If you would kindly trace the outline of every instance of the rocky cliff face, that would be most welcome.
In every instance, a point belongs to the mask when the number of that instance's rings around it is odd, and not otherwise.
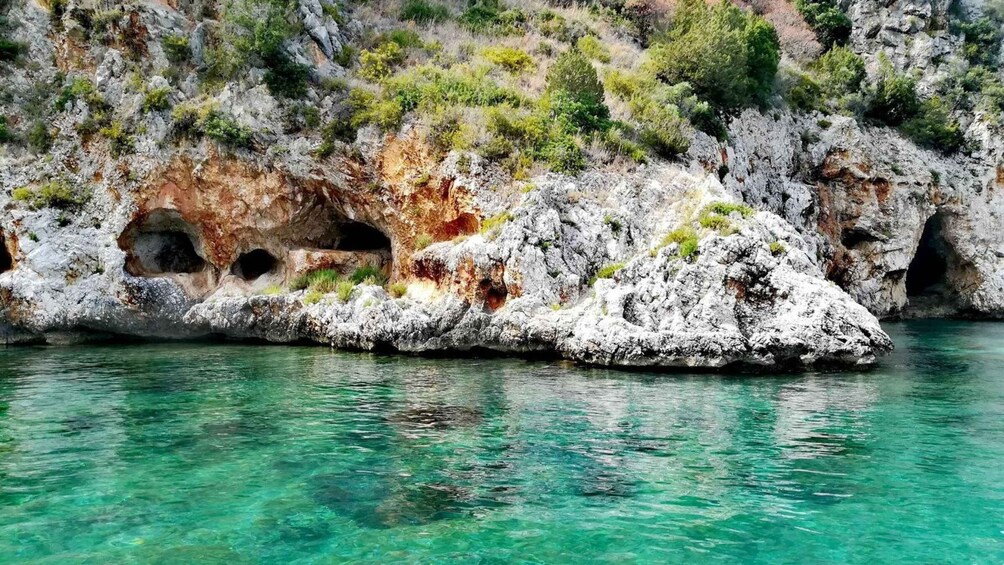
[[[986,120],[967,123],[967,136],[982,141],[979,151],[952,158],[918,147],[890,129],[865,126],[850,118],[749,109],[731,120],[727,142],[697,133],[688,153],[676,162],[657,160],[633,170],[596,169],[574,176],[541,173],[524,182],[473,154],[430,147],[420,124],[408,123],[393,135],[365,126],[346,150],[319,158],[317,137],[296,130],[258,75],[225,84],[215,98],[241,126],[257,132],[250,148],[226,148],[210,139],[179,144],[167,114],[142,110],[169,66],[164,37],[186,34],[195,67],[203,58],[202,5],[136,4],[119,17],[125,38],[97,46],[81,41],[70,4],[60,33],[51,31],[51,8],[24,1],[8,8],[32,64],[5,68],[12,89],[2,108],[15,119],[41,87],[67,72],[90,73],[106,108],[98,110],[84,92],[45,124],[53,134],[45,159],[15,145],[0,149],[0,334],[6,342],[58,342],[105,334],[156,337],[227,336],[285,342],[308,340],[340,347],[418,351],[490,349],[505,352],[552,352],[586,363],[634,366],[679,366],[868,364],[892,346],[875,316],[960,315],[999,317],[1004,313],[1000,138]],[[924,81],[934,81],[961,46],[951,35],[930,32],[930,23],[948,10],[941,5],[877,5],[865,0],[844,6],[854,22],[852,45],[871,56],[884,51],[897,66],[922,65]],[[304,30],[286,49],[321,80],[344,75],[337,53],[362,31],[357,21],[338,21],[317,1],[299,3]],[[141,114],[125,154],[82,128],[97,112]],[[138,48],[156,78],[140,89],[133,84]],[[200,100],[200,84],[181,77],[176,102]],[[333,97],[311,89],[307,103],[327,115],[334,112]],[[343,274],[342,285],[303,283],[321,268]],[[64,193],[61,207],[40,205],[37,194]]]

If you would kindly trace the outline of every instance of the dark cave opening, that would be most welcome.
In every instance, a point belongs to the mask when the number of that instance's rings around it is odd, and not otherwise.
[[[9,251],[6,246],[6,241],[2,233],[0,233],[0,273],[7,272],[13,268],[13,259]]]
[[[951,249],[942,235],[942,220],[939,214],[934,214],[926,223],[915,255],[908,268],[906,279],[907,297],[914,297],[931,294],[936,294],[944,291],[947,277],[948,263],[947,259]]]
[[[173,273],[196,273],[204,270],[209,266],[199,252],[199,242],[195,228],[183,220],[175,210],[157,210],[140,219],[124,232],[119,241],[120,247],[127,252],[126,271],[132,275],[145,276]]]
[[[180,231],[153,231],[137,233],[133,241],[133,255],[139,264],[142,274],[185,273],[192,273],[200,271],[207,265],[197,252],[194,243],[189,235]]]
[[[278,261],[275,256],[263,249],[256,249],[251,251],[241,254],[231,268],[231,273],[246,281],[251,281],[271,272],[276,268]]]
[[[336,249],[347,251],[368,251],[391,250],[391,243],[388,237],[380,230],[362,222],[347,222],[339,226],[339,240]]]

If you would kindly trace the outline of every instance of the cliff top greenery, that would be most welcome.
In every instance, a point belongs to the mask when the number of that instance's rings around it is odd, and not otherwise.
[[[996,69],[1002,13],[990,6],[985,17],[972,21],[954,19],[947,31],[963,38],[968,64],[932,92],[919,93],[915,76],[897,73],[886,60],[869,77],[863,58],[846,46],[852,31],[850,19],[830,0],[759,0],[738,4],[725,0],[595,0],[582,4],[470,0],[466,3],[420,0],[321,3],[326,20],[334,23],[333,59],[345,72],[320,73],[311,61],[303,12],[293,0],[230,0],[187,10],[191,23],[202,21],[205,38],[194,52],[192,26],[149,35],[129,4],[106,10],[67,7],[63,0],[49,0],[51,32],[59,36],[73,23],[72,41],[86,48],[115,47],[128,58],[131,90],[143,95],[140,111],[129,113],[105,103],[89,72],[77,70],[34,84],[30,92],[1,92],[0,103],[17,99],[23,115],[0,115],[0,143],[22,145],[38,154],[49,151],[56,132],[47,126],[49,115],[82,104],[87,112],[74,127],[84,140],[104,139],[113,155],[130,153],[150,114],[171,119],[173,143],[189,143],[204,136],[236,150],[255,150],[266,146],[265,134],[243,125],[214,99],[228,83],[240,90],[262,81],[284,110],[283,132],[318,137],[317,160],[347,149],[362,126],[373,126],[391,134],[407,123],[418,125],[435,151],[473,152],[507,169],[517,179],[545,170],[574,173],[590,165],[642,163],[654,157],[673,158],[687,151],[697,130],[724,140],[727,119],[748,107],[763,110],[786,105],[798,111],[848,115],[867,123],[897,128],[918,143],[949,153],[968,148],[959,119],[978,111],[997,116],[1004,106],[1004,89]],[[27,43],[17,40],[17,21],[0,18],[0,65],[31,66]],[[200,94],[182,96],[183,82],[197,76]]]

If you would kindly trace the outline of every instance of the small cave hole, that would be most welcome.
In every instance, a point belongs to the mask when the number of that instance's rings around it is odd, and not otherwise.
[[[337,247],[338,250],[350,251],[365,251],[388,250],[391,248],[391,243],[387,236],[378,229],[366,224],[359,222],[350,222],[340,225],[339,230],[340,235]]]
[[[852,249],[864,243],[878,241],[878,238],[865,230],[857,228],[851,228],[843,231],[841,235],[841,243],[845,248]]]
[[[278,261],[271,253],[262,249],[256,249],[251,251],[241,254],[231,268],[231,273],[246,281],[251,281],[271,272],[276,268]]]
[[[6,245],[6,241],[2,233],[0,235],[0,273],[7,272],[13,268],[13,259]]]
[[[939,215],[935,214],[926,222],[917,251],[908,269],[906,279],[907,297],[914,297],[931,294],[937,294],[946,290],[946,275],[948,267],[948,256],[952,251],[942,234],[942,222]]]
[[[119,246],[127,253],[126,270],[130,275],[147,276],[175,273],[195,273],[204,271],[209,265],[199,252],[200,244],[197,230],[182,218],[176,210],[158,209],[135,220],[123,233],[119,239]]]
[[[203,258],[197,253],[194,243],[189,235],[180,231],[155,231],[138,233],[133,240],[132,254],[139,267],[138,272],[144,274],[183,273],[192,273],[200,271],[205,268],[206,264]]]

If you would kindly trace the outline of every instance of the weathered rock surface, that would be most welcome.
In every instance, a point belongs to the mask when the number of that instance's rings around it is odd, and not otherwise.
[[[998,126],[979,116],[963,125],[980,148],[955,158],[919,148],[889,128],[870,128],[845,117],[748,110],[731,121],[726,143],[700,134],[681,163],[656,162],[631,173],[594,172],[571,178],[547,175],[519,184],[471,155],[434,153],[414,126],[393,137],[368,129],[329,158],[316,158],[318,139],[284,125],[283,106],[269,94],[259,71],[225,85],[214,98],[242,125],[255,131],[255,150],[221,150],[214,142],[176,143],[166,113],[142,114],[143,91],[129,85],[133,62],[123,44],[82,44],[48,34],[48,13],[33,2],[18,2],[10,10],[34,66],[9,71],[14,96],[3,108],[27,105],[34,88],[62,72],[87,71],[107,104],[142,117],[131,155],[114,156],[106,143],[78,132],[94,111],[79,98],[47,123],[54,135],[51,158],[41,159],[19,148],[0,148],[0,338],[8,342],[73,340],[96,333],[178,338],[214,334],[282,342],[309,340],[338,347],[411,351],[490,349],[505,352],[553,352],[581,362],[629,366],[720,367],[732,364],[770,365],[867,364],[892,346],[875,317],[938,315],[1004,318],[1004,247],[1001,192],[1004,148]],[[854,24],[851,44],[876,71],[881,53],[899,70],[916,69],[923,91],[963,64],[959,38],[941,29],[946,2],[842,2]],[[125,18],[149,35],[150,87],[164,85],[170,69],[160,41],[169,32],[188,36],[193,69],[206,66],[206,27],[185,15],[204,7],[192,1],[177,9],[165,4],[138,5]],[[310,66],[315,77],[342,76],[336,56],[359,26],[335,23],[324,1],[306,0],[297,4],[305,32],[286,48],[293,60]],[[298,277],[316,268],[331,268],[346,273],[365,265],[376,267],[395,287],[361,283],[348,294],[289,289]],[[12,190],[39,184],[59,178],[90,192],[88,204],[70,214],[14,200]],[[728,230],[700,229],[695,219],[712,202],[744,202],[757,210],[753,216],[731,215]],[[697,253],[684,259],[677,244],[662,245],[665,235],[685,225],[701,237]],[[202,100],[197,80],[186,80],[171,95],[174,104]],[[333,115],[331,95],[311,91],[310,104],[329,120]],[[604,266],[611,276],[591,282]]]

